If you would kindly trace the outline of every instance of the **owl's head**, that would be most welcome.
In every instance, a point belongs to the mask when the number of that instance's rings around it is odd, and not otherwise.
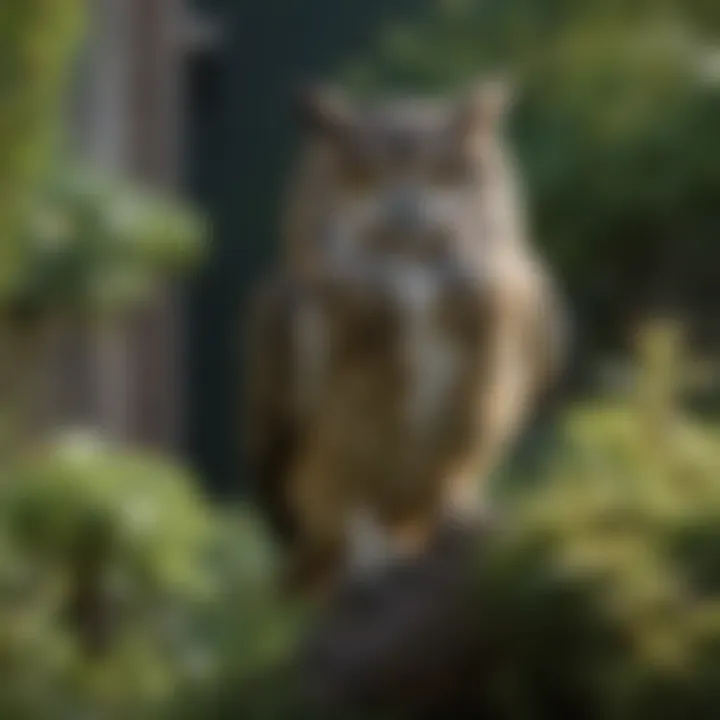
[[[339,183],[349,191],[360,193],[395,184],[418,184],[440,188],[455,188],[475,184],[482,169],[483,151],[487,152],[507,112],[512,94],[509,82],[500,78],[475,83],[472,88],[453,98],[396,98],[367,105],[356,103],[341,90],[325,87],[311,87],[300,92],[298,98],[299,119],[306,132],[325,143],[336,158]]]
[[[383,252],[389,251],[388,242],[399,244],[412,237],[417,248],[420,237],[437,248],[459,232],[467,232],[475,217],[479,197],[484,188],[498,182],[497,160],[502,156],[499,140],[500,132],[512,95],[508,81],[495,79],[481,81],[456,97],[435,99],[419,98],[392,99],[368,105],[357,103],[340,91],[327,88],[310,88],[300,93],[298,107],[303,129],[323,154],[331,178],[329,183],[335,199],[329,224],[334,244],[356,245],[358,238],[383,238]]]

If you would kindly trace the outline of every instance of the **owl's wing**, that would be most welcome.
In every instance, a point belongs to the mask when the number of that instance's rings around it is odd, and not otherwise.
[[[514,277],[511,272],[494,286],[488,298],[489,321],[486,348],[485,367],[479,401],[483,442],[478,445],[479,455],[478,465],[484,473],[494,469],[521,432],[542,398],[555,384],[564,365],[567,348],[567,325],[563,302],[549,275],[538,268],[533,268],[529,274],[524,270]]]
[[[528,304],[529,310],[527,335],[529,342],[528,351],[534,362],[534,394],[536,399],[554,388],[564,370],[569,358],[571,335],[571,324],[568,306],[558,287],[547,272],[540,276],[534,300]]]
[[[288,501],[288,477],[298,445],[298,434],[292,406],[293,364],[292,330],[294,293],[291,284],[283,278],[272,277],[258,288],[251,299],[248,327],[244,409],[245,449],[254,491],[253,495],[258,507],[273,532],[284,542],[291,543],[296,533],[295,523]]]

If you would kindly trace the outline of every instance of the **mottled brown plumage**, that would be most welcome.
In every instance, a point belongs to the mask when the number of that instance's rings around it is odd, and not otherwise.
[[[392,102],[362,112],[321,95],[308,98],[303,107],[309,139],[288,199],[284,263],[258,296],[249,399],[250,454],[254,462],[259,496],[269,518],[294,553],[300,578],[339,568],[348,551],[363,554],[362,543],[382,536],[390,553],[426,542],[450,510],[470,514],[474,508],[473,487],[496,466],[521,427],[539,391],[556,375],[562,355],[556,301],[549,277],[527,241],[520,195],[499,131],[505,100],[497,85],[485,84],[461,102]]]

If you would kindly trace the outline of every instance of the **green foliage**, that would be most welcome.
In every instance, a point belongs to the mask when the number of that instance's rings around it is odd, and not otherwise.
[[[80,30],[82,0],[6,0],[0,8],[0,291],[4,292],[22,258],[22,245],[17,238],[38,185],[45,172],[60,111],[60,95],[64,87],[68,65]]]
[[[287,717],[306,717],[298,704],[300,696],[292,662],[293,652],[306,629],[313,610],[300,604],[289,602],[278,594],[277,580],[279,567],[277,550],[269,540],[266,529],[251,507],[239,507],[232,511],[225,526],[222,547],[215,570],[217,577],[222,579],[222,590],[210,612],[205,615],[204,636],[211,639],[217,657],[217,671],[211,682],[200,688],[191,688],[181,696],[179,702],[170,706],[170,717],[191,720],[202,717],[211,717],[217,720],[246,717],[258,720]]]
[[[33,371],[55,319],[78,321],[136,307],[167,277],[191,268],[203,252],[204,225],[191,209],[175,200],[120,182],[84,168],[55,164],[55,143],[62,128],[62,98],[84,10],[83,0],[8,0],[0,4],[0,358],[0,439],[0,717],[21,720],[158,717],[180,690],[196,689],[214,672],[215,648],[204,629],[221,595],[218,551],[225,547],[223,519],[198,492],[195,479],[177,465],[154,455],[101,441],[90,434],[64,437],[50,443],[25,443],[25,403],[37,379]]]
[[[124,310],[142,303],[165,277],[191,269],[201,257],[205,230],[199,217],[178,201],[136,188],[88,170],[75,168],[63,171],[40,198],[32,215],[26,236],[27,258],[15,286],[11,307],[24,310],[79,315]]]
[[[158,457],[105,444],[89,436],[72,436],[19,463],[11,477],[4,480],[0,510],[1,550],[0,639],[1,688],[0,711],[6,717],[78,717],[78,713],[98,713],[107,718],[142,717],[161,708],[179,689],[202,681],[213,658],[199,622],[217,593],[214,558],[222,527],[185,472]]]
[[[430,9],[390,30],[373,53],[352,63],[343,74],[358,91],[370,94],[388,91],[432,92],[458,88],[495,69],[510,70],[519,86],[519,97],[511,128],[527,180],[538,238],[591,327],[616,340],[629,314],[644,308],[645,303],[684,301],[692,311],[719,299],[709,268],[717,265],[717,215],[713,206],[720,180],[716,158],[720,150],[715,124],[720,100],[720,79],[703,68],[720,31],[720,21],[702,3],[533,0],[457,0],[432,4]]]
[[[497,661],[486,681],[490,716],[507,718],[522,717],[527,709],[546,717],[563,711],[593,717],[651,718],[710,717],[719,698],[715,689],[720,678],[717,650],[720,639],[720,599],[717,569],[720,556],[720,447],[716,429],[695,423],[677,410],[668,381],[674,344],[666,328],[656,328],[643,339],[643,382],[635,399],[599,401],[576,407],[565,419],[566,450],[555,462],[545,486],[524,498],[513,508],[510,522],[481,571],[481,633]]]

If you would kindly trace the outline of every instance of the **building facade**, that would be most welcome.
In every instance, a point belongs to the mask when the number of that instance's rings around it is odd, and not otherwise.
[[[201,25],[189,15],[180,0],[96,0],[88,5],[91,12],[87,36],[78,61],[75,91],[68,112],[76,152],[95,165],[145,186],[183,192],[182,148],[185,67],[202,48]],[[181,294],[177,287],[163,287],[146,309],[118,325],[97,329],[72,327],[56,340],[49,363],[52,425],[93,426],[111,438],[176,452],[182,445],[185,408]]]

